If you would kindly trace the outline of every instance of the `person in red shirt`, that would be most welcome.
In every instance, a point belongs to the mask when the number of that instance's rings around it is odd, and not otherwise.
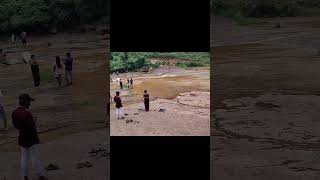
[[[120,92],[118,91],[117,90],[116,95],[114,98],[114,101],[116,105],[116,115],[117,119],[124,119],[123,113],[121,100],[120,96]]]
[[[34,168],[39,176],[39,180],[43,180],[47,178],[45,178],[44,171],[40,161],[39,152],[39,139],[37,131],[36,126],[35,118],[29,110],[30,102],[34,100],[27,94],[21,94],[19,97],[19,105],[20,105],[17,109],[13,111],[12,116],[12,121],[13,125],[19,132],[18,141],[21,151],[21,172],[24,180],[28,180],[28,162],[30,158]]]

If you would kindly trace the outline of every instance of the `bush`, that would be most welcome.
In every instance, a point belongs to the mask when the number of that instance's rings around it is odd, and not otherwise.
[[[58,27],[62,28],[67,27],[71,25],[82,24],[98,20],[108,15],[108,10],[107,6],[110,0],[106,1],[106,0],[39,0],[2,0],[0,4],[0,32],[4,32],[21,31],[22,29],[28,31],[47,31],[51,27]]]
[[[234,18],[236,20],[242,19],[242,17],[264,17],[287,16],[296,16],[301,14],[301,1],[295,0],[232,0],[228,1],[218,0],[214,0],[210,3],[212,4],[212,9],[216,14],[220,14],[225,16]]]

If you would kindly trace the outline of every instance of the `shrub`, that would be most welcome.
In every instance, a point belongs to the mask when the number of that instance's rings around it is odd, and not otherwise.
[[[8,32],[25,30],[30,31],[44,31],[48,30],[51,26],[57,26],[61,28],[67,27],[70,25],[82,24],[90,22],[101,19],[108,15],[108,10],[107,5],[109,4],[110,0],[64,0],[1,0],[0,7],[0,32]]]

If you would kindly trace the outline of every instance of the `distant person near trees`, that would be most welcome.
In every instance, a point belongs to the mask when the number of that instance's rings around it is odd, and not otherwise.
[[[42,166],[40,161],[39,148],[39,139],[36,126],[36,118],[34,117],[29,109],[31,101],[35,100],[27,94],[21,94],[19,97],[19,107],[13,111],[12,116],[12,121],[13,125],[19,132],[18,141],[21,151],[21,172],[24,180],[28,180],[28,167],[29,159],[31,159],[33,167],[36,171],[38,176],[39,176],[39,180],[46,180],[44,170]]]
[[[60,57],[58,56],[56,56],[56,62],[53,69],[55,78],[57,79],[59,87],[61,87],[61,80],[62,82],[61,78],[62,80],[63,69],[61,63]]]
[[[144,95],[143,96],[144,100],[145,110],[147,113],[149,110],[149,93],[148,95],[147,90],[144,90]]]
[[[120,96],[120,92],[118,91],[117,90],[116,95],[114,98],[114,101],[116,105],[116,115],[117,119],[124,119],[122,105]]]
[[[69,80],[70,78],[70,83],[72,86],[72,80],[73,76],[72,78],[73,74],[72,76],[73,64],[73,58],[71,56],[70,52],[68,52],[66,58],[64,59],[65,71],[65,78],[67,82],[67,85],[69,85]]]
[[[27,33],[26,32],[22,32],[21,35],[21,40],[24,47],[28,46],[27,45]]]
[[[31,58],[29,63],[30,63],[32,73],[34,81],[35,88],[36,87],[38,87],[40,83],[40,77],[39,66],[35,57],[35,55],[31,55]]]

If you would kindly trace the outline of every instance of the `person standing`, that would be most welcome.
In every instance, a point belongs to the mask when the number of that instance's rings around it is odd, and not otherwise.
[[[133,88],[133,80],[131,76],[130,83],[131,88]]]
[[[2,50],[4,49],[0,49],[0,63],[4,64],[8,63],[6,61],[6,53]]]
[[[2,99],[2,92],[0,89],[0,120],[3,120],[4,128],[6,131],[8,129],[7,125],[7,121],[6,114],[4,108],[2,104],[1,97]]]
[[[69,80],[70,78],[70,83],[72,86],[72,77],[73,61],[73,57],[72,59],[71,55],[69,51],[67,54],[67,56],[64,60],[65,70],[65,78],[67,82],[67,85],[69,85]]]
[[[27,33],[26,32],[22,32],[21,35],[21,40],[24,47],[28,46],[27,45]]]
[[[144,99],[145,111],[148,112],[149,110],[149,93],[148,95],[147,90],[144,90],[144,96],[143,94]]]
[[[123,83],[121,79],[120,80],[120,88],[123,89]]]
[[[117,119],[124,119],[123,113],[121,100],[120,96],[120,92],[118,91],[117,90],[116,95],[114,98],[114,101],[116,105],[116,115]]]
[[[56,56],[56,62],[53,69],[55,78],[57,79],[59,87],[61,87],[61,79],[62,79],[61,77],[63,73],[63,69],[61,63],[60,57],[58,56]]]
[[[109,99],[107,105],[107,114],[106,127],[108,128],[110,125],[110,105],[112,101],[111,95],[109,91]]]
[[[40,76],[39,67],[37,61],[35,57],[35,55],[31,55],[31,58],[29,62],[31,67],[32,75],[33,75],[34,83],[35,87],[38,87],[40,83]]]
[[[11,43],[14,44],[16,43],[16,40],[15,33],[12,33],[11,36]]]
[[[128,90],[130,87],[130,81],[131,80],[127,79],[127,84]]]
[[[36,127],[36,120],[29,109],[31,101],[35,100],[27,94],[21,94],[19,97],[19,107],[13,111],[12,116],[12,120],[13,126],[19,131],[18,142],[19,147],[20,145],[21,155],[21,173],[24,179],[24,180],[28,180],[28,163],[29,159],[31,159],[33,167],[36,171],[38,176],[39,176],[39,180],[46,180],[44,170],[41,164],[39,152],[39,143],[40,143]]]

